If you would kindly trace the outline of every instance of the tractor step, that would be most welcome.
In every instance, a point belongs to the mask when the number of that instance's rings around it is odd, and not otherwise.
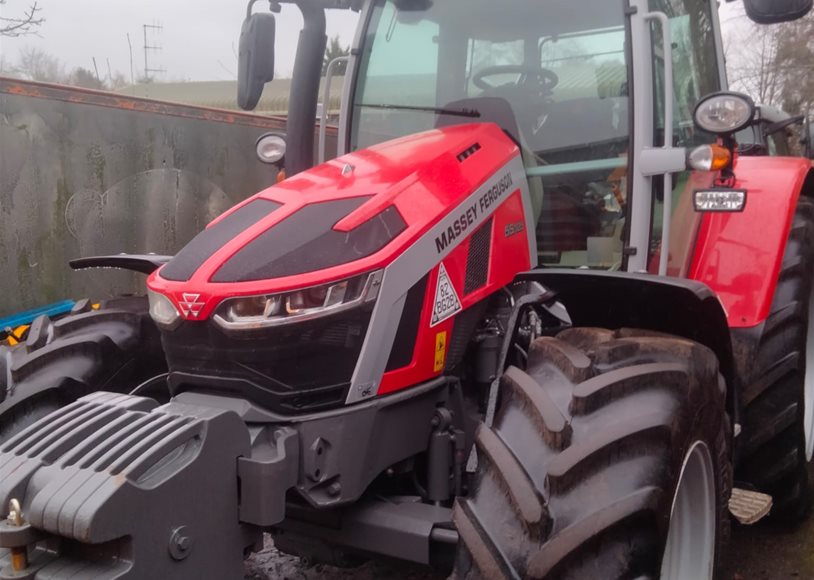
[[[770,512],[772,505],[772,496],[763,493],[737,488],[733,488],[729,503],[729,511],[742,525],[751,525],[756,523],[763,518]]]

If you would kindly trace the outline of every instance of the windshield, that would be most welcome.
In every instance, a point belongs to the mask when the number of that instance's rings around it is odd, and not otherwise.
[[[627,156],[629,145],[629,90],[624,9],[622,1],[570,0],[501,0],[453,0],[421,2],[422,9],[399,10],[393,0],[377,0],[372,8],[360,60],[352,110],[350,145],[353,150],[451,123],[497,122],[522,146],[537,214],[540,263],[564,266],[619,267],[622,258]],[[494,119],[484,100],[500,99],[510,106],[511,114]]]

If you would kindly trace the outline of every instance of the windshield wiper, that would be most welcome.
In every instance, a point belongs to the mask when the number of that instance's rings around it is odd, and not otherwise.
[[[479,111],[472,109],[451,109],[435,107],[413,106],[389,104],[356,104],[357,107],[391,110],[402,110],[428,112],[432,112],[438,114],[464,117],[471,118],[480,118],[481,115]]]

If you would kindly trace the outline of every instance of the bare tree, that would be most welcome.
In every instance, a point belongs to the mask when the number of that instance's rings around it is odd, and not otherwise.
[[[36,81],[62,83],[68,80],[64,70],[64,65],[55,57],[35,47],[25,47],[20,52],[16,71],[28,78]]]
[[[780,104],[784,110],[792,114],[809,113],[814,102],[814,37],[814,18],[809,17],[792,23],[784,27],[784,32],[779,40],[775,64],[776,70],[782,81],[780,96]]]
[[[68,80],[68,84],[79,87],[101,90],[106,89],[105,85],[101,80],[97,78],[93,72],[82,67],[77,67],[72,72]]]
[[[124,74],[119,71],[116,71],[110,76],[106,80],[106,84],[110,90],[117,90],[129,85],[130,85],[130,81]]]
[[[350,51],[350,47],[342,47],[339,36],[336,36],[331,38],[323,58],[322,76],[326,75],[329,64],[335,59],[339,57],[345,57],[349,55]],[[340,63],[334,72],[339,75],[344,75],[346,70],[346,63]]]
[[[727,58],[732,86],[752,96],[756,102],[781,108],[791,114],[806,113],[814,100],[814,19],[810,16],[795,22],[768,26],[749,25],[740,27],[739,34],[732,35],[728,40]]]
[[[775,66],[781,28],[776,26],[749,26],[749,43],[739,40],[740,49],[734,58],[730,57],[730,76],[733,87],[746,93],[753,97],[757,102],[768,105],[775,105],[780,98],[781,80]]]
[[[41,9],[36,1],[18,15],[14,16],[0,16],[0,37],[4,36],[9,37],[17,37],[31,34],[35,34],[40,26],[45,21],[39,14]],[[0,6],[6,5],[6,0],[0,0]]]

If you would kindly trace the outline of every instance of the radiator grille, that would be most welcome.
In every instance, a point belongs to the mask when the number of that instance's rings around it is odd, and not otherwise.
[[[467,259],[464,294],[466,295],[484,286],[487,282],[491,244],[491,237],[493,219],[490,219],[478,230],[473,235],[470,244],[469,253]]]

